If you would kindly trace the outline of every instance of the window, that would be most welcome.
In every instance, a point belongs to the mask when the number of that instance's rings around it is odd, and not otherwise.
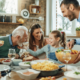
[[[67,35],[71,35],[69,34],[73,35],[77,34],[75,33],[75,29],[78,25],[79,28],[80,24],[79,21],[78,23],[76,19],[73,21],[69,21],[67,18],[63,17],[63,15],[60,8],[60,3],[63,1],[61,0],[55,0],[57,1],[56,5],[57,3],[57,29],[62,28],[63,30],[64,31],[65,31]],[[79,1],[80,1],[80,0],[77,0]]]
[[[64,32],[65,31],[67,33],[71,33],[72,22],[70,22],[67,18],[63,17],[63,15],[60,8],[60,3],[63,1],[61,0],[57,0],[57,4],[56,2],[57,6],[57,29],[62,28]]]
[[[19,1],[21,0],[0,0],[0,16],[1,14],[4,15],[10,15],[8,14],[14,15],[12,14],[17,15],[19,14],[19,7],[20,9],[19,5]]]
[[[60,3],[63,1],[61,0],[47,0],[47,4],[46,2],[47,5],[46,10],[47,8],[46,12],[47,16],[46,14],[46,35],[48,36],[50,32],[50,31],[58,29],[57,30],[60,28],[64,29],[62,30],[65,31],[68,36],[72,36],[76,35],[76,33],[75,28],[80,26],[80,25],[79,21],[78,23],[76,19],[73,21],[69,21],[67,18],[63,17],[63,15],[60,8]],[[78,0],[79,1],[80,3],[80,0]]]

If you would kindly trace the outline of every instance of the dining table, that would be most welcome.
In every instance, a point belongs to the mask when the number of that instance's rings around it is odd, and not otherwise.
[[[20,78],[16,72],[17,71],[22,69],[18,66],[13,66],[14,69],[8,74],[5,76],[0,78],[0,80],[24,80]],[[60,74],[55,76],[56,78],[56,80],[63,80],[63,78],[67,78],[67,80],[69,80],[65,75],[64,77],[64,73],[65,72],[66,72],[65,66],[64,68],[61,68],[65,71],[63,72],[63,73]],[[67,65],[67,71],[69,71],[75,67],[73,66]],[[34,80],[40,80],[41,77],[39,77]]]

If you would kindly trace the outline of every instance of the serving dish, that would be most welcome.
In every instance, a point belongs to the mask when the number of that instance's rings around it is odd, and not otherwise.
[[[14,66],[19,66],[19,63],[23,61],[20,59],[13,59],[12,62]]]
[[[7,73],[11,72],[11,70],[9,66],[7,65],[0,65],[0,68],[1,76],[5,76]]]
[[[27,69],[23,70],[16,71],[16,72],[19,76],[21,79],[28,80],[33,80],[37,78],[37,77],[40,73],[40,71],[38,71],[31,69]],[[33,72],[33,74],[26,74],[28,75],[24,74],[22,74],[26,72]]]
[[[42,72],[40,74],[41,77],[54,76],[62,72],[64,72],[60,69],[62,68],[66,65],[61,65],[63,66],[58,66],[58,69],[48,71],[42,70],[36,70]],[[33,60],[35,61],[31,61],[31,67],[33,70],[32,65],[33,65],[39,62],[42,63],[40,62],[48,61],[54,63],[54,62],[47,60]],[[35,70],[37,69],[33,69]]]
[[[30,68],[30,61],[25,61],[27,62],[20,62],[19,64],[20,68],[25,69]]]
[[[55,53],[58,60],[63,63],[66,63],[64,59],[63,60],[64,50],[68,51],[65,49],[61,49],[63,50],[57,50]],[[68,64],[74,63],[74,62],[76,59],[78,55],[78,51],[76,50],[71,50],[71,53],[67,53],[67,55],[70,54],[71,55],[71,59],[69,60]]]
[[[80,74],[78,75],[75,74],[75,71],[68,71],[63,74],[68,77],[69,80],[80,80]],[[78,72],[80,73],[80,69]]]
[[[5,65],[10,65],[12,63],[11,59],[6,59],[1,62]]]

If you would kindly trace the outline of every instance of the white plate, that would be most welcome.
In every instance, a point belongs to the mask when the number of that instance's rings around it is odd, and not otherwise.
[[[9,69],[11,68],[7,65],[0,65],[0,71],[10,70]]]
[[[63,74],[68,77],[69,78],[71,78],[68,80],[80,80],[80,73],[79,75],[73,74],[76,72],[74,71],[68,71]],[[80,72],[80,71],[79,70],[79,72]]]

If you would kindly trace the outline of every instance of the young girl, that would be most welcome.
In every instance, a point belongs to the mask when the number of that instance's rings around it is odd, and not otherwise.
[[[32,55],[35,56],[37,56],[43,53],[44,51],[46,54],[46,56],[48,59],[58,61],[55,54],[55,51],[57,51],[57,49],[64,49],[66,45],[66,40],[65,33],[64,32],[60,32],[56,30],[54,31],[52,31],[49,35],[49,43],[51,43],[47,45],[40,49],[36,51],[32,51],[31,49],[26,50]]]

